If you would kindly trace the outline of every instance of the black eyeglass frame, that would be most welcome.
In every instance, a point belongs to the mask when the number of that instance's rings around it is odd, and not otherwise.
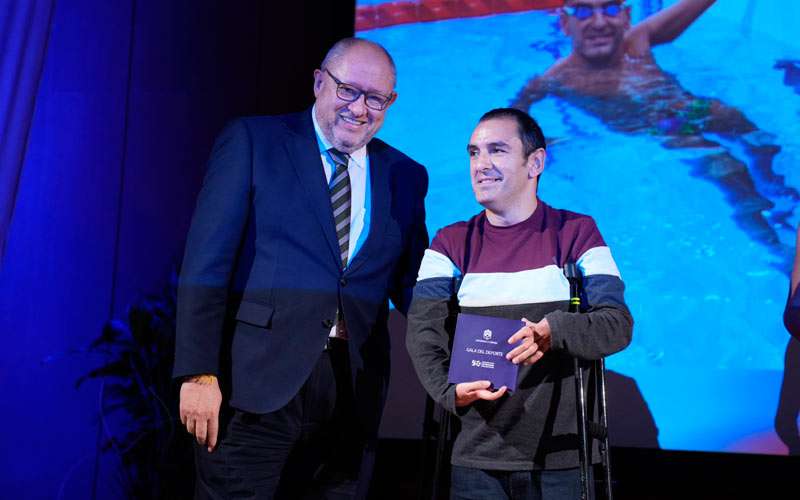
[[[376,92],[367,92],[351,84],[341,81],[336,77],[326,68],[322,69],[330,76],[337,86],[336,93],[337,97],[347,102],[356,102],[363,94],[365,97],[364,102],[367,107],[376,111],[383,111],[389,106],[394,96],[394,91],[389,96]],[[356,92],[355,96],[342,95],[342,89],[350,89]],[[371,105],[369,101],[371,97],[374,98],[379,98],[381,101],[379,105]]]
[[[591,18],[597,10],[600,10],[603,16],[615,18],[618,17],[626,6],[625,0],[610,0],[598,6],[583,4],[581,4],[574,6],[564,6],[562,9],[570,16],[575,18],[580,21],[584,21]],[[583,17],[576,15],[579,8],[591,9],[591,13],[587,16]],[[615,14],[608,11],[612,8],[618,9]]]

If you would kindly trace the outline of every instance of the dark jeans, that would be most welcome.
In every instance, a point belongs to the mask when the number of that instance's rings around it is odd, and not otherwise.
[[[489,499],[536,500],[579,500],[581,493],[579,468],[558,470],[512,471],[495,471],[470,468],[452,465],[451,500],[485,500]]]
[[[341,499],[365,498],[374,463],[375,439],[366,440],[360,431],[352,410],[353,402],[346,343],[322,354],[310,376],[297,395],[282,409],[266,414],[252,414],[234,409],[223,421],[221,440],[216,450],[209,454],[203,446],[194,446],[197,474],[195,498],[200,499]]]

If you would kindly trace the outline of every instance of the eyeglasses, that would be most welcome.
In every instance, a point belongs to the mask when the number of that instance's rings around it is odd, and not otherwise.
[[[342,82],[337,78],[326,68],[324,71],[333,79],[337,86],[336,95],[341,99],[348,102],[354,102],[359,99],[362,95],[365,95],[365,104],[368,108],[379,111],[384,110],[392,100],[393,96],[386,96],[382,94],[373,92],[366,92],[350,84]]]
[[[625,3],[621,1],[612,1],[604,3],[600,6],[596,6],[588,4],[578,4],[564,7],[564,10],[571,16],[581,21],[591,18],[597,10],[600,10],[605,17],[616,17],[621,13]]]

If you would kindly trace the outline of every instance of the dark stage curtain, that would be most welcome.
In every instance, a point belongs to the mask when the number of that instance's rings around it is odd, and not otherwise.
[[[354,4],[351,0],[240,0],[229,2],[214,0],[0,0],[0,246],[0,330],[6,342],[0,354],[0,413],[9,424],[0,428],[0,441],[9,452],[0,455],[0,495],[4,498],[125,498],[130,489],[119,454],[102,444],[111,436],[126,436],[131,429],[121,416],[106,428],[98,425],[100,414],[108,416],[108,404],[101,410],[102,384],[93,378],[76,389],[76,381],[107,361],[102,352],[85,353],[110,319],[126,320],[128,307],[166,287],[182,253],[183,243],[213,138],[231,117],[302,110],[313,102],[313,72],[334,40],[353,34]]]
[[[0,5],[0,264],[3,257],[7,233],[13,212],[35,105],[35,101],[44,64],[47,43],[55,0],[31,0],[27,1],[1,0]]]

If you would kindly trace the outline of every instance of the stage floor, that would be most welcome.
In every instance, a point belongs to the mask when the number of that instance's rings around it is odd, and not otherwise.
[[[797,476],[800,471],[800,457],[723,453],[684,452],[650,449],[628,448],[612,448],[612,465],[615,500],[667,500],[680,499],[729,500],[750,499],[777,500],[798,498]],[[370,498],[375,500],[431,498],[429,490],[425,496],[420,496],[420,491],[429,488],[434,450],[432,445],[427,461],[423,455],[422,440],[382,439],[379,444],[376,467]],[[447,498],[446,492],[438,498]]]

